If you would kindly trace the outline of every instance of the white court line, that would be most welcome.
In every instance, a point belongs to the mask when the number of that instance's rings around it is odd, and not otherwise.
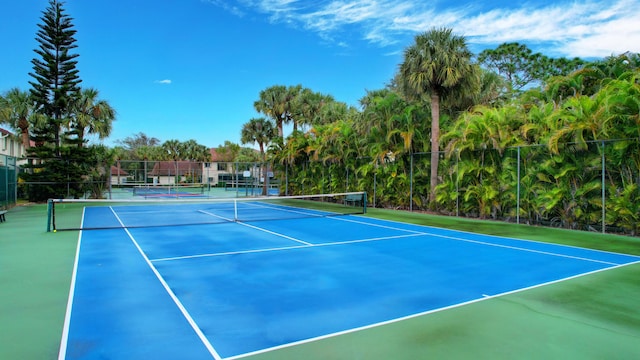
[[[274,235],[296,242],[300,243],[307,246],[313,246],[314,244],[282,234],[265,229],[242,222],[236,221],[234,222],[241,225]],[[201,212],[206,214],[233,222],[235,221],[232,220],[203,210],[198,210]]]
[[[208,257],[211,257],[233,255],[237,255],[254,253],[267,252],[289,250],[293,249],[306,248],[310,246],[304,245],[297,245],[299,246],[282,247],[261,249],[236,251],[217,253],[209,253],[203,254],[182,256],[165,258],[152,259],[151,262],[158,262],[189,259]]]
[[[75,287],[79,263],[79,259],[81,246],[81,241],[83,232],[81,229],[79,232],[75,258],[67,304],[67,309],[66,311],[63,329],[58,358],[60,360],[64,360],[66,357],[70,327],[71,315],[73,307],[73,302],[75,294]],[[82,217],[80,227],[82,230],[85,217],[85,212],[86,208],[83,208]]]
[[[385,237],[344,241],[340,242],[333,242],[314,244],[310,246],[308,245],[303,245],[284,247],[270,248],[249,250],[245,250],[217,253],[210,253],[175,257],[152,259],[151,262],[157,262],[178,260],[208,257],[249,254],[252,253],[271,252],[315,247],[319,247],[343,245],[347,244],[369,242],[385,240],[420,236],[424,234],[410,234],[408,235],[400,235]]]
[[[129,231],[124,225],[121,220],[112,207],[109,207],[114,215],[123,227],[125,231],[148,265],[167,292],[190,325],[214,359],[218,360],[222,360],[222,358],[217,352],[192,317],[178,298],[146,255],[131,233]]]
[[[421,233],[414,233],[416,234],[397,235],[387,236],[385,237],[371,238],[352,240],[341,241],[335,242],[331,242],[316,244],[315,247],[324,246],[343,245],[357,243],[374,242],[386,240],[415,237],[426,235]]]
[[[462,230],[457,230],[413,223],[408,223],[396,220],[392,220],[372,217],[365,217],[357,216],[366,219],[376,220],[406,225],[416,226],[421,228],[442,230],[455,232],[465,234],[477,235],[495,238],[497,238],[515,241],[525,242],[569,248],[592,251],[594,252],[605,253],[636,258],[640,260],[640,256],[627,254],[604,250],[580,247],[580,246],[548,242],[540,241],[536,240],[515,238],[497,235],[478,233]],[[432,234],[428,232],[425,234]]]
[[[608,265],[619,265],[621,264],[598,260],[594,259],[568,255],[538,250],[524,248],[513,246],[498,244],[487,242],[475,240],[468,239],[435,234],[429,234],[432,236],[440,237],[450,239],[472,243],[498,247],[517,250],[520,251],[535,253],[553,256],[580,260],[589,262],[600,263]]]
[[[267,233],[287,239],[303,244],[307,246],[316,246],[316,244],[311,243],[295,238],[282,234],[276,232],[261,228],[256,226],[241,222],[238,222],[238,224],[251,228]]]
[[[421,234],[461,241],[505,248],[562,257],[607,264],[618,265],[618,263],[607,262],[586,258],[536,250],[529,249],[525,247],[502,245],[484,241],[474,240],[458,237],[439,234],[431,232],[423,232],[395,227],[356,220],[346,217],[333,217],[315,213],[294,210],[288,206],[268,206],[264,204],[256,203],[247,203],[247,205],[301,214],[319,218],[327,218],[340,221],[351,222],[370,226],[383,228],[412,233]],[[516,241],[520,241],[562,247],[580,249],[585,249],[577,246],[549,243],[525,239],[510,238],[501,236],[484,234],[478,234],[466,231],[444,229],[461,233],[486,236]],[[210,213],[203,210],[197,210],[212,216],[218,217],[227,221],[233,222],[234,220]],[[317,244],[312,244],[299,239],[289,238],[291,240],[311,246],[317,246]],[[591,251],[621,255],[627,255],[608,251],[591,249],[586,249]],[[421,227],[428,229],[440,229],[438,228],[416,224],[409,224],[409,225]],[[400,224],[405,224],[405,223],[393,220],[377,219],[382,221]],[[266,232],[270,231],[257,227],[253,228]],[[286,235],[273,233],[275,235],[287,238]]]
[[[225,360],[238,359],[253,355],[272,351],[277,349],[289,347],[367,329],[401,321],[432,313],[454,308],[481,301],[527,290],[607,270],[631,264],[624,264],[622,265],[603,261],[542,251],[475,240],[468,239],[452,236],[443,235],[430,232],[422,232],[411,230],[353,220],[348,218],[334,217],[328,217],[331,219],[358,223],[369,226],[391,229],[413,233],[410,235],[402,235],[390,237],[355,240],[331,243],[313,244],[309,244],[312,246],[327,246],[383,240],[398,238],[423,236],[424,235],[484,245],[499,247],[560,257],[570,258],[610,265],[614,267],[598,270],[528,287],[494,295],[483,294],[480,298],[462,303],[453,305],[446,307],[427,311],[387,321],[326,335],[253,352],[234,356],[226,358]],[[213,256],[248,253],[273,251],[277,251],[309,247],[307,246],[293,246],[289,247],[234,252],[213,254],[207,254],[176,258],[158,259],[152,261],[162,261],[178,259],[184,259],[196,257]],[[239,224],[245,225],[260,231],[265,231],[272,234],[289,238],[285,235],[277,233],[257,227],[239,222]],[[546,243],[531,241],[535,243],[546,244]],[[299,213],[308,215],[308,213],[298,212]],[[214,214],[209,214],[214,216],[221,217]]]
[[[503,245],[487,242],[439,234],[431,232],[423,232],[362,221],[355,220],[348,217],[333,217],[320,214],[294,210],[286,206],[268,206],[263,204],[253,203],[247,203],[247,205],[266,208],[301,214],[313,217],[322,218],[327,218],[340,221],[351,222],[370,226],[433,236],[468,242],[512,249],[568,258],[614,265],[618,265],[618,263],[607,262],[586,258],[566,255],[529,249],[523,247]],[[443,229],[460,233],[486,236],[516,241],[520,241],[568,248],[572,248],[619,255],[633,256],[626,254],[622,254],[609,251],[583,248],[578,246],[550,243],[526,239],[518,239],[495,235],[482,234],[459,230]],[[405,223],[393,220],[378,219],[376,220],[400,224],[408,224],[414,226],[422,227],[428,229],[439,229],[439,228],[425,225]],[[228,221],[234,221],[223,217],[208,213]]]
[[[252,203],[245,204],[253,207],[262,208],[281,211],[301,214],[308,216],[315,217],[327,217],[327,214],[338,214],[336,213],[321,210],[307,209],[306,210],[316,211],[314,212],[303,211],[297,210],[292,210],[297,208],[291,206],[283,205],[269,206],[258,202]]]
[[[197,210],[197,212],[200,212],[210,216],[225,220],[229,222],[237,222],[233,219],[229,218],[218,215],[204,210]]]
[[[590,262],[601,263],[609,265],[621,265],[616,263],[581,257],[568,255],[557,253],[531,249],[522,247],[498,244],[484,241],[475,240],[429,232],[421,232],[413,231],[418,234],[454,240],[472,243],[498,247],[522,251],[566,258],[581,260]],[[336,220],[353,222],[368,225],[398,230],[403,230],[397,228],[385,226],[384,225],[368,223],[363,221],[358,221],[342,218],[331,218]],[[535,243],[544,244],[552,246],[556,246],[557,244],[534,242]],[[506,239],[521,241],[530,241],[528,240],[522,240],[507,238],[503,238]],[[479,234],[486,236],[493,236],[491,235]],[[412,230],[404,230],[408,232]],[[419,226],[421,225],[409,224]]]
[[[526,248],[522,247],[499,244],[483,241],[475,240],[429,232],[423,232],[367,222],[343,217],[322,217],[324,218],[339,221],[350,222],[368,226],[381,228],[410,233],[413,235],[402,236],[404,235],[386,237],[344,241],[317,244],[311,243],[279,233],[242,222],[235,222],[238,224],[297,242],[307,246],[312,246],[343,245],[345,244],[384,240],[417,236],[430,236],[459,241],[515,250],[552,256],[579,260],[610,265],[618,265],[620,264],[610,262],[570,255]],[[199,210],[200,212],[232,222],[233,220],[203,210]],[[204,254],[200,255],[195,255],[192,257],[200,257],[215,256],[220,254]],[[283,248],[275,248],[271,251],[286,250],[299,247],[285,247]],[[291,210],[283,209],[281,210],[308,215],[308,213]],[[168,258],[165,260],[173,260],[191,257],[187,256],[186,257]],[[258,252],[270,251],[268,249],[263,249]],[[155,261],[162,261],[166,259],[156,259]],[[243,252],[234,252],[231,254],[238,254]],[[247,252],[255,252],[252,249]],[[546,244],[552,246],[555,244]],[[516,241],[519,239],[511,239]]]
[[[384,225],[366,222],[344,217],[337,217],[333,218],[330,219],[332,219],[342,221],[349,222],[366,225],[374,227],[378,227],[388,229],[406,232],[419,234],[426,235],[430,235],[430,233],[400,228],[388,226],[389,225]],[[387,220],[382,220],[385,221]],[[409,224],[412,225],[414,224]]]
[[[160,214],[164,214],[168,213],[167,210],[156,210],[134,211],[130,211],[124,210],[120,209],[122,210],[118,210],[118,214],[125,215],[133,215]],[[177,213],[193,213],[193,210],[189,209],[190,210],[182,210],[172,209],[170,213],[174,214]]]
[[[620,264],[576,256],[575,256],[514,246],[498,244],[484,241],[475,240],[429,232],[423,232],[378,224],[352,219],[345,217],[333,217],[312,213],[290,209],[286,207],[272,206],[267,206],[263,204],[248,204],[252,206],[260,207],[307,215],[313,215],[319,218],[326,218],[335,220],[355,223],[373,227],[377,227],[411,233],[418,235],[425,235],[460,241],[515,250],[573,259],[611,265],[618,265]],[[315,244],[255,226],[242,222],[238,222],[222,216],[202,210],[197,211],[231,222],[234,222],[251,228],[284,238],[309,246],[315,246],[324,245],[328,243]],[[500,238],[519,241],[525,241],[553,246],[554,244],[550,244],[528,240],[522,240],[496,236]],[[359,240],[358,242],[375,241],[380,240],[377,238]],[[347,244],[353,241],[344,241],[342,242],[335,242],[335,244]],[[430,227],[414,224],[408,225],[421,226],[426,228]],[[475,234],[476,233],[462,232],[463,233]],[[383,221],[388,221],[390,220],[379,219]],[[578,246],[573,248],[581,249]],[[400,224],[405,224],[398,222],[394,222]],[[493,235],[484,235],[488,237]],[[558,245],[564,247],[566,245]]]
[[[631,263],[614,266],[568,277],[524,288],[513,290],[498,294],[492,295],[483,294],[480,298],[444,307],[417,313],[393,319],[372,324],[328,334],[294,342],[251,352],[225,358],[225,360],[233,360],[240,359],[277,350],[301,345],[356,332],[379,327],[411,319],[439,312],[464,306],[491,299],[505,296],[557,283],[589,275],[613,269],[636,264],[640,264],[640,261]]]

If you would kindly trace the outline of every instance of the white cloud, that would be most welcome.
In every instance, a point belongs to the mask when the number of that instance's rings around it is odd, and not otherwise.
[[[515,11],[497,10],[467,18],[467,21],[461,22],[463,31],[474,42],[489,44],[518,41],[538,43],[550,52],[564,56],[600,57],[623,53],[627,51],[640,52],[640,10],[640,0],[622,0],[615,3],[609,4],[588,2],[550,5],[539,8],[523,8]]]
[[[172,83],[172,80],[168,79],[163,79],[165,80],[155,80],[154,83],[159,84],[167,85]]]
[[[246,14],[237,6],[230,5],[228,1],[224,0],[200,0],[203,2],[210,3],[214,5],[218,6],[231,13],[239,17],[242,17]]]
[[[506,42],[534,43],[549,53],[565,56],[600,57],[630,51],[640,53],[640,0],[584,1],[562,0],[551,3],[543,1],[528,1],[517,7],[485,9],[475,1],[451,6],[439,1],[390,0],[235,0],[236,6],[228,5],[234,1],[204,0],[228,9],[241,7],[248,10],[267,14],[272,22],[281,23],[315,32],[324,40],[341,39],[340,32],[358,32],[363,40],[385,47],[406,40],[406,35],[422,32],[434,27],[451,27],[456,33],[466,36],[469,43],[496,45]]]

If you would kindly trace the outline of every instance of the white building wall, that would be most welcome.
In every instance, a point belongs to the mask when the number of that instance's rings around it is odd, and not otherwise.
[[[17,164],[20,165],[27,163],[25,159],[26,152],[19,138],[12,133],[8,131],[3,129],[5,131],[0,131],[0,154],[14,157],[18,158]]]

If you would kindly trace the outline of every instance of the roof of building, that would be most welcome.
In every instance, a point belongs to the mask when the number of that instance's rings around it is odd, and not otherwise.
[[[3,137],[8,135],[11,136],[18,136],[18,135],[9,130],[5,129],[0,127],[0,133]],[[30,144],[31,147],[35,146],[35,142],[33,140],[29,140]],[[22,145],[22,143],[19,144]]]
[[[155,163],[153,169],[147,175],[154,176],[181,176],[191,174],[200,174],[202,171],[202,163],[198,162],[186,161],[159,161]]]
[[[211,157],[211,161],[214,162],[233,162],[235,161],[232,155],[231,154],[227,154],[221,153],[217,151],[217,148],[210,148]],[[255,149],[250,149],[256,153],[259,153],[259,150]]]
[[[121,168],[119,168],[116,166],[111,166],[111,175],[114,176],[128,176],[129,174],[129,173]]]
[[[210,148],[211,157],[211,161],[214,162],[233,162],[233,158],[229,155],[227,154],[219,153],[216,148]]]
[[[0,127],[0,134],[5,135],[15,135],[10,131]]]

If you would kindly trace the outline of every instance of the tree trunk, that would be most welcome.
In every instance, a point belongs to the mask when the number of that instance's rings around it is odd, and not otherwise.
[[[430,192],[429,201],[432,208],[435,208],[436,194],[436,188],[438,181],[439,147],[439,109],[440,97],[438,93],[434,92],[431,96],[431,115],[432,119],[431,126],[431,157],[430,180]]]
[[[266,156],[263,143],[259,144],[261,155],[262,155],[263,181],[263,186],[262,193],[263,197],[268,195],[267,182],[267,171]]]
[[[279,115],[276,124],[278,132],[278,136],[283,139],[284,139],[283,132],[283,122]]]
[[[22,117],[19,120],[18,126],[21,132],[23,147],[25,151],[30,148],[29,128],[29,124],[26,118]]]

